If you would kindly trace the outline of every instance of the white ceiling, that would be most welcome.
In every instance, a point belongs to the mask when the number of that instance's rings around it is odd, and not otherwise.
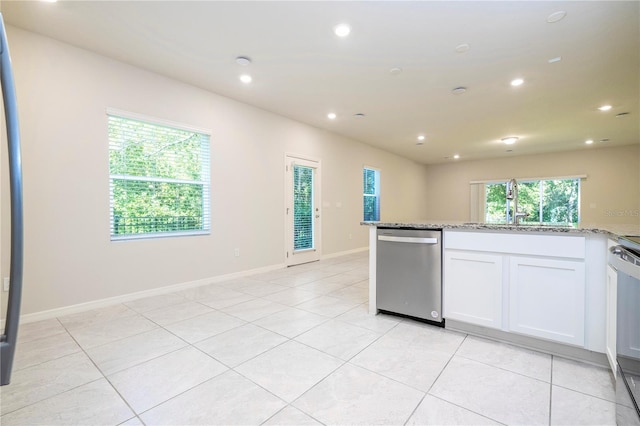
[[[271,1],[248,2],[180,1],[61,1],[57,3],[2,0],[2,13],[8,24],[48,36],[138,66],[329,131],[343,135],[427,164],[448,161],[457,153],[461,160],[570,150],[640,143],[639,121],[640,75],[640,2],[589,1],[583,2],[525,1],[508,2],[414,1],[341,2]],[[332,27],[347,22],[353,30],[346,39],[336,37]],[[560,22],[548,23],[546,17],[560,9],[568,14]],[[234,62],[237,55],[249,56],[254,63],[244,68]],[[516,145],[506,146],[499,139],[513,135],[520,137]],[[237,78],[243,72],[251,73],[254,81],[247,86]],[[518,76],[526,80],[521,87],[510,87],[510,81]],[[460,54],[454,48],[464,42],[471,48]],[[465,86],[468,92],[454,96],[452,88]],[[610,103],[612,111],[599,112],[597,106]],[[427,136],[423,146],[416,146],[418,134]],[[402,67],[402,74],[391,75],[390,68]],[[335,120],[326,119],[329,111],[338,114]],[[562,57],[562,61],[549,63],[549,58]],[[589,147],[584,142],[588,138],[596,141]],[[355,113],[365,113],[365,118],[354,118]],[[620,112],[631,113],[623,117],[615,117]]]

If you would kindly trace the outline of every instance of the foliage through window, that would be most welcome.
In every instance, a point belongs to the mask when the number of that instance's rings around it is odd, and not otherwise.
[[[363,175],[364,199],[363,198],[364,214],[364,221],[380,221],[380,172],[377,170],[368,168],[364,168]]]
[[[206,233],[210,231],[209,198],[210,182],[209,135],[191,130],[108,114],[108,127],[110,180],[111,235],[112,239],[192,233]]]
[[[313,212],[314,208],[313,201],[314,169],[307,166],[293,165],[294,193],[294,250],[306,250],[313,249],[314,240],[313,235],[314,231]]]
[[[518,211],[529,213],[529,217],[523,217],[520,222],[527,223],[558,224],[579,224],[579,204],[580,178],[575,179],[558,179],[527,181],[518,181]],[[507,208],[506,191],[506,183],[486,184],[486,214],[485,221],[489,223],[504,223],[506,219]],[[512,209],[511,203],[508,208]]]

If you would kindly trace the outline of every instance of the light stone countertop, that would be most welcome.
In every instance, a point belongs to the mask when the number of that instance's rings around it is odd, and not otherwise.
[[[582,224],[577,227],[570,226],[554,225],[526,225],[494,224],[463,222],[458,222],[435,220],[422,220],[413,222],[361,222],[361,225],[388,228],[434,229],[455,230],[505,231],[528,232],[562,233],[577,234],[603,234],[615,240],[621,236],[640,236],[640,224]]]

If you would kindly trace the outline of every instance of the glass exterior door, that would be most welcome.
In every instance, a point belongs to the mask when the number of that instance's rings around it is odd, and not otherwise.
[[[304,160],[299,158],[287,157],[286,173],[288,186],[287,191],[288,204],[286,209],[287,217],[287,266],[318,260],[320,256],[319,243],[320,216],[319,193],[319,162]]]

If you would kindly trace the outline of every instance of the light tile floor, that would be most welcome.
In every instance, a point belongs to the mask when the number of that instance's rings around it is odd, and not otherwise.
[[[384,424],[393,425],[458,424],[548,424],[557,425],[615,424],[614,383],[609,370],[387,315],[369,316],[367,310],[368,254],[360,253],[219,283],[21,326],[17,356],[11,385],[0,388],[1,425],[69,424],[78,425],[142,425],[170,424],[251,425]]]

